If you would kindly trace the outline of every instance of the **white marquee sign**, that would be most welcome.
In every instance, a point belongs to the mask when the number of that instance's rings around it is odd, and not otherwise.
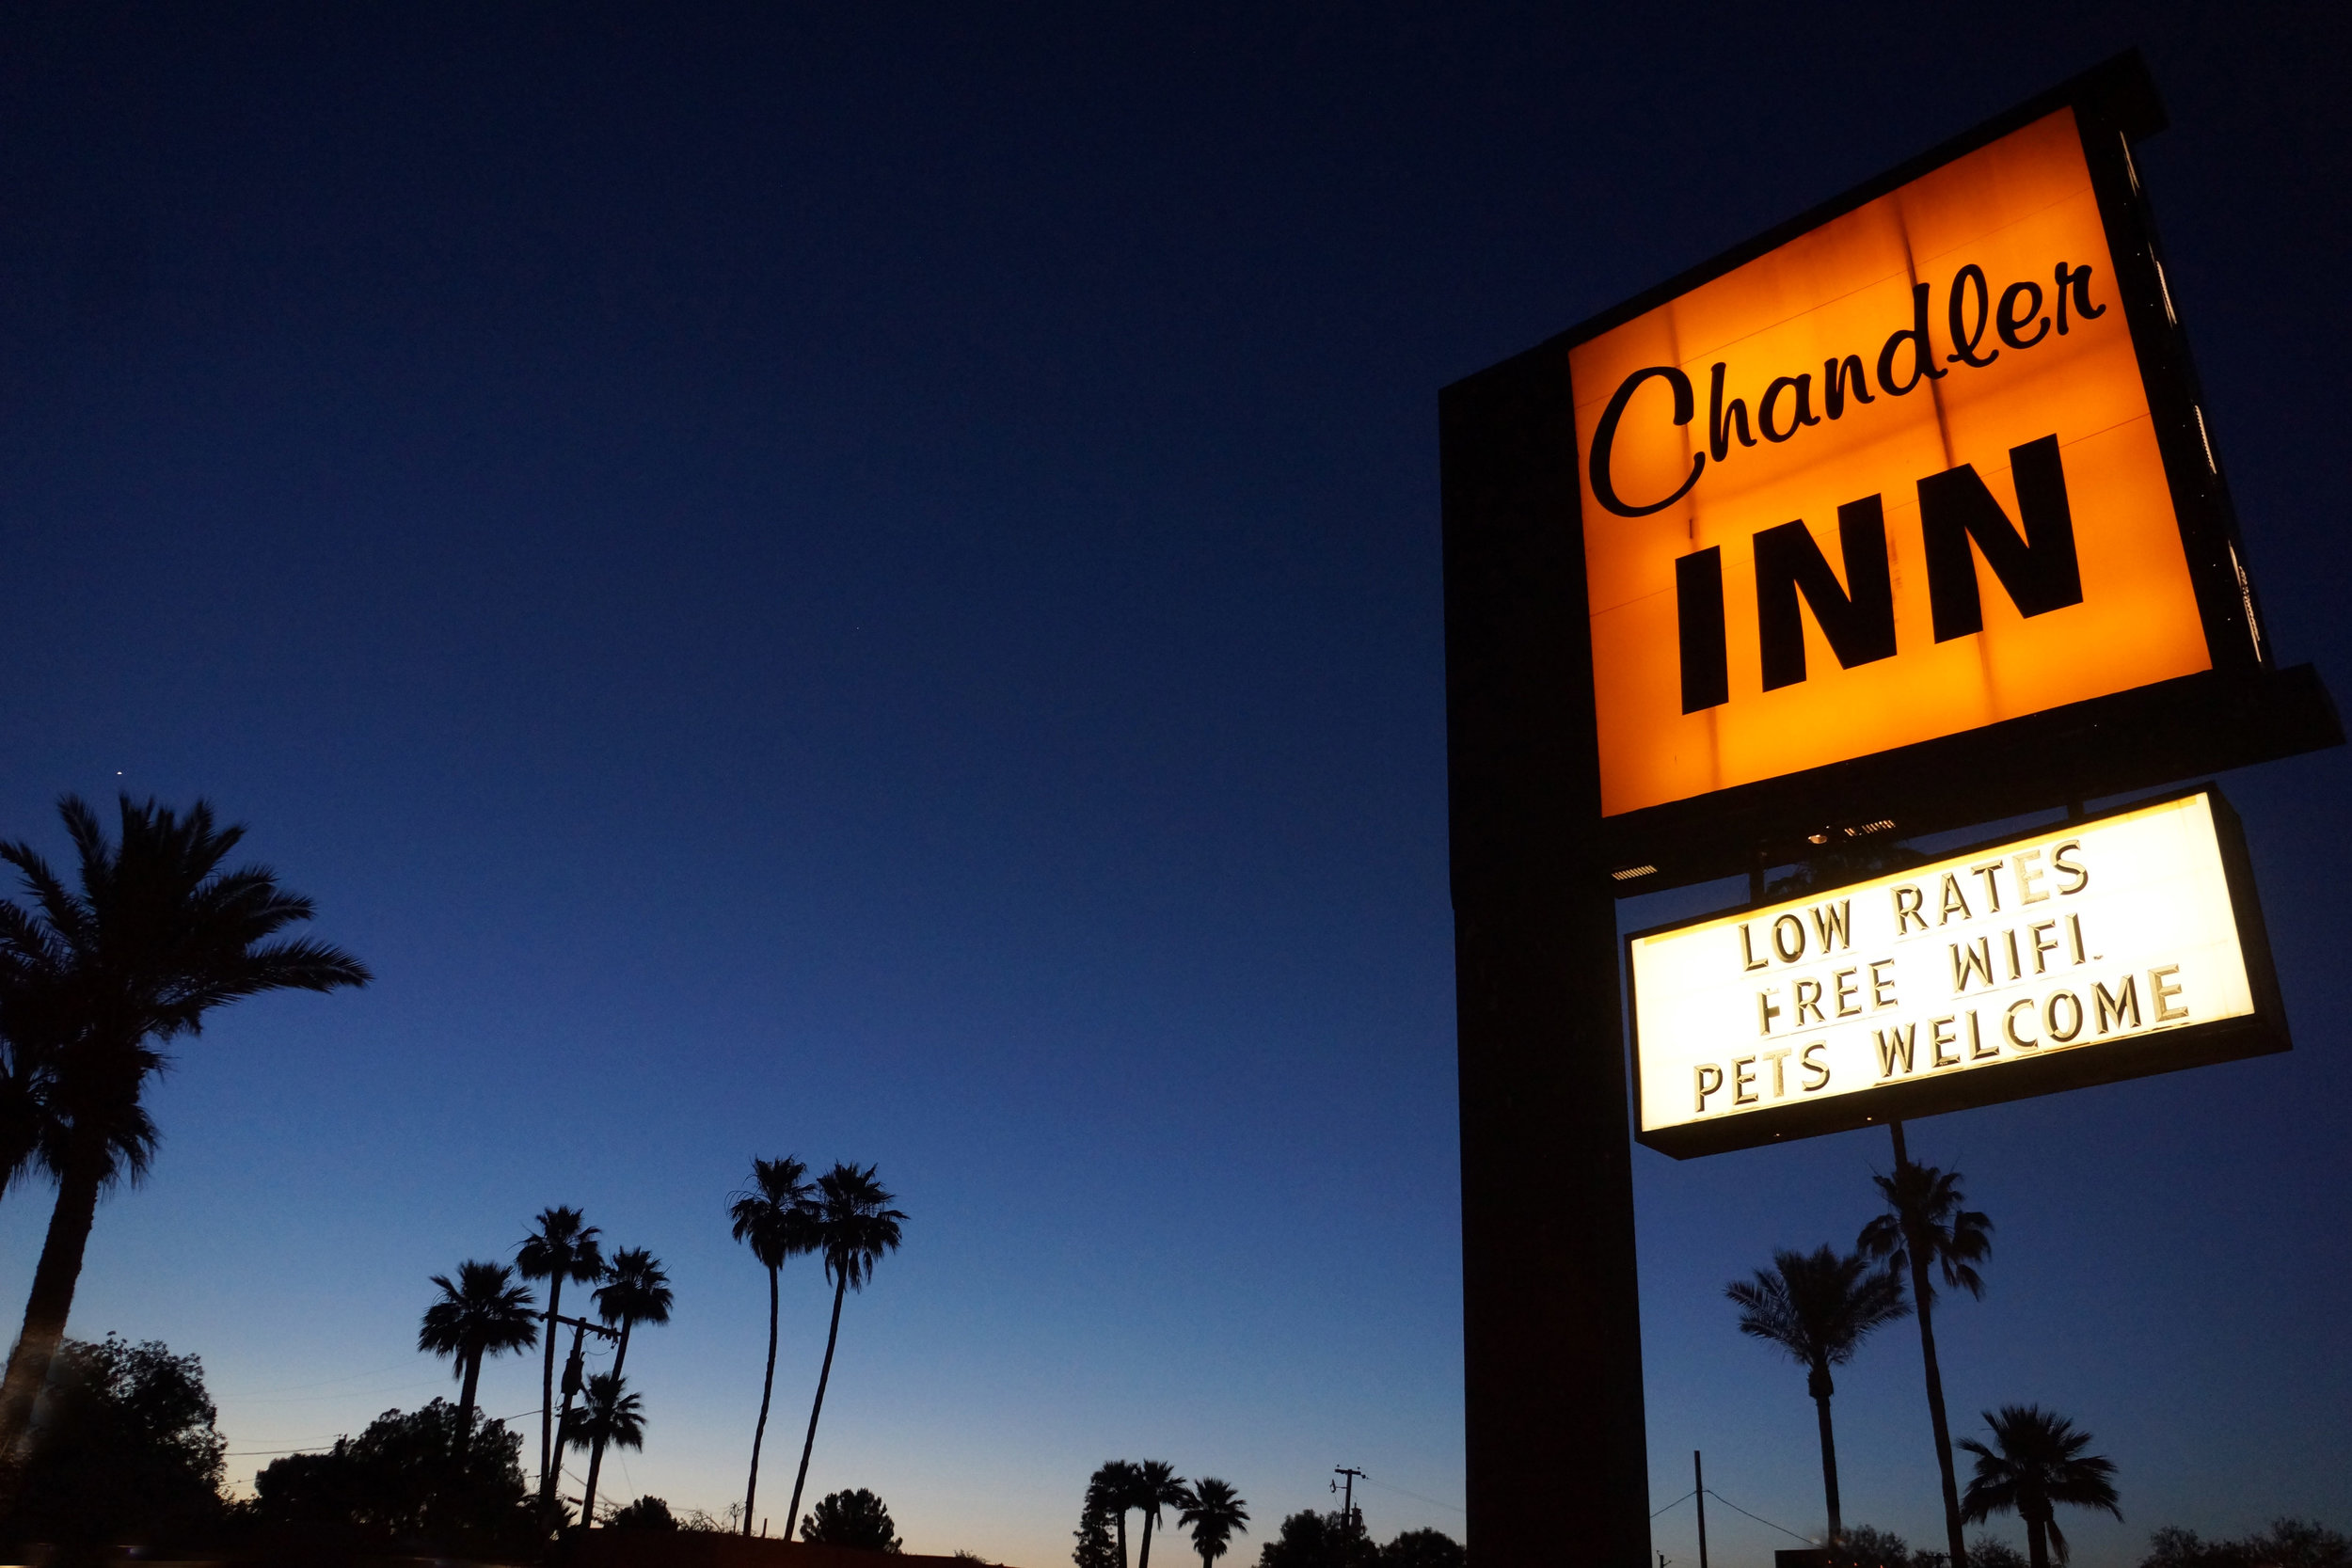
[[[1677,1156],[1710,1152],[2285,1048],[2267,950],[2231,813],[2212,791],[2204,790],[2012,840],[1836,890],[1636,936],[1629,941],[1641,1140]]]

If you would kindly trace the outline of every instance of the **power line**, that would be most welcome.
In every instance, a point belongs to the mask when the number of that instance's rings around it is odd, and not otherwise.
[[[1668,1511],[1678,1506],[1683,1502],[1691,1500],[1697,1493],[1693,1490],[1683,1495],[1668,1504],[1651,1513],[1650,1517],[1654,1519]]]
[[[1358,1478],[1369,1484],[1391,1490],[1416,1500],[1460,1513],[1466,1513],[1466,1510],[1459,1506],[1424,1496],[1359,1472]]]
[[[1733,1503],[1709,1487],[1706,1493],[1724,1505],[1756,1522],[1764,1524],[1807,1544],[1814,1544],[1812,1538],[1757,1515]]]
[[[282,1386],[242,1393],[230,1392],[226,1397],[247,1400],[279,1394],[296,1392],[351,1382],[413,1368],[416,1361],[412,1358],[400,1364],[301,1385]]]
[[[222,1457],[261,1457],[328,1451],[333,1444],[323,1444],[312,1447],[268,1450],[226,1450]],[[501,1424],[519,1418],[539,1414],[539,1407],[502,1418],[482,1418],[486,1424]]]

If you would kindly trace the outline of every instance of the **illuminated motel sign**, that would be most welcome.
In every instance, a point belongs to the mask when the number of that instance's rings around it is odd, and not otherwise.
[[[2286,1048],[2271,959],[2234,816],[2216,793],[2202,791],[2065,824],[1808,896],[1637,934],[1629,943],[1640,1139],[1675,1155],[1708,1153]]]
[[[2074,114],[2062,108],[1572,349],[1605,810],[1614,816],[2211,669],[2213,658]]]
[[[1694,863],[1790,831],[1894,816],[1907,832],[1983,819],[1987,795],[2040,792],[2039,804],[2162,782],[2328,742],[2334,717],[2307,673],[2273,670],[2223,478],[2123,133],[2061,94],[1566,334],[1601,812],[1619,871],[1658,866],[1665,882],[1721,869]],[[2083,726],[2103,722],[2110,733],[2087,748]]]
[[[1650,1553],[1630,1142],[1693,1156],[2287,1048],[2288,1036],[2235,818],[2211,789],[2146,798],[2217,772],[2342,743],[2334,709],[2314,671],[2278,667],[2131,146],[2165,123],[2143,66],[2122,55],[1708,262],[1445,388],[1439,396],[1451,848],[1461,1139],[1467,1504],[1482,1557],[1502,1566],[1556,1560],[1559,1518],[1576,1517],[1586,1558],[1638,1568]],[[1617,898],[1745,874],[1750,905],[1621,941]],[[2033,831],[1901,870],[1833,852],[1865,837],[1917,841],[2040,816]],[[1814,889],[1785,904],[1762,896],[1770,867],[1806,863]],[[1637,1117],[1626,1117],[1630,1012]]]

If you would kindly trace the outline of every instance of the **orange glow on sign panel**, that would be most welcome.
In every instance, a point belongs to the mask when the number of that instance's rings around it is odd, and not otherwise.
[[[2211,661],[2138,364],[2073,111],[2061,109],[1570,349],[1605,816],[1613,816],[1972,729],[2207,669]]]

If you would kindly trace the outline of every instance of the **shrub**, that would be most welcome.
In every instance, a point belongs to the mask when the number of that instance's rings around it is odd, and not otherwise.
[[[215,1428],[216,1411],[205,1389],[199,1357],[174,1354],[159,1341],[130,1344],[112,1333],[101,1343],[65,1340],[36,1406],[34,1447],[7,1531],[11,1538],[79,1546],[100,1543],[193,1544],[216,1532],[225,1514],[220,1486],[225,1441]]]
[[[387,1411],[356,1438],[342,1436],[328,1452],[293,1455],[274,1462],[258,1473],[247,1516],[261,1526],[346,1526],[374,1543],[421,1543],[443,1546],[530,1544],[536,1540],[520,1464],[521,1437],[496,1423],[479,1421],[460,1439],[457,1406],[438,1398],[415,1412]]]
[[[2344,1534],[2314,1523],[2293,1518],[2276,1519],[2269,1530],[2237,1541],[2203,1541],[2194,1531],[2169,1527],[2155,1530],[2140,1568],[2352,1568],[2352,1544]]]
[[[607,1528],[625,1530],[677,1531],[679,1525],[663,1498],[648,1495],[640,1497],[636,1501],[613,1509],[605,1520]]]
[[[800,1538],[810,1543],[892,1553],[900,1552],[902,1545],[885,1504],[876,1495],[862,1488],[833,1493],[817,1503],[813,1513],[803,1517]]]

